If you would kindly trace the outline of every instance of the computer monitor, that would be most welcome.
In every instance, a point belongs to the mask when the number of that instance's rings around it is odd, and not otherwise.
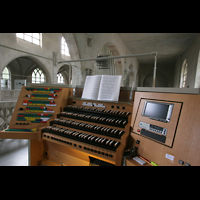
[[[170,121],[173,109],[173,105],[175,104],[165,103],[158,102],[152,101],[145,101],[144,107],[143,109],[142,116],[149,117],[151,119],[164,122],[168,122]]]

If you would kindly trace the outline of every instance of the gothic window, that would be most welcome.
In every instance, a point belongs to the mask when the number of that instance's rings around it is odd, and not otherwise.
[[[64,84],[64,78],[62,74],[63,73],[58,73],[57,76],[57,83],[62,84]]]
[[[46,80],[45,76],[42,70],[38,68],[34,69],[34,71],[32,73],[32,83],[44,83]]]
[[[6,66],[2,72],[1,79],[1,88],[4,89],[11,89],[11,83],[10,85],[11,81],[11,75],[9,70]]]

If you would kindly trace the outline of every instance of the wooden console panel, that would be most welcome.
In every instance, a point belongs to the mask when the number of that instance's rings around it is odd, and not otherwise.
[[[182,104],[181,102],[165,101],[163,102],[166,103],[170,103],[174,105],[172,114],[171,119],[168,123],[163,122],[154,120],[149,118],[149,117],[142,116],[143,109],[144,107],[145,101],[154,102],[158,102],[162,103],[163,101],[147,99],[142,98],[140,101],[138,111],[136,115],[136,119],[134,123],[133,130],[133,132],[140,134],[141,131],[141,127],[139,127],[139,123],[142,122],[165,128],[167,129],[166,138],[165,142],[163,143],[156,140],[153,140],[167,146],[172,147],[173,141],[175,134],[179,116]],[[156,134],[161,135],[163,134],[157,133],[155,133]],[[154,135],[154,131],[153,133]]]
[[[16,105],[9,125],[9,129],[4,130],[0,132],[0,138],[19,139],[28,139],[41,140],[41,134],[39,129],[44,126],[48,125],[50,120],[55,118],[59,112],[61,112],[62,107],[66,106],[68,97],[69,97],[71,88],[58,88],[53,87],[49,88],[45,88],[40,86],[34,87],[29,87],[23,86],[22,88]],[[44,120],[38,118],[49,118],[48,120]],[[54,104],[49,104],[50,100],[54,102]],[[49,95],[57,95],[55,96],[47,96]],[[20,130],[21,128],[21,132],[16,130]],[[29,131],[33,129],[35,131]],[[7,131],[12,130],[14,131]]]
[[[138,154],[151,161],[152,161],[160,166],[169,166],[200,165],[200,155],[199,157],[200,148],[199,144],[200,140],[200,133],[199,135],[200,125],[199,121],[200,117],[200,95],[188,94],[161,93],[152,92],[135,92],[135,95],[132,119],[131,125],[132,129],[131,133],[130,144],[135,145],[136,140],[141,140],[138,149]],[[143,104],[145,99],[157,101],[169,102],[174,104],[174,109],[172,113],[172,117],[170,123],[165,123],[153,120],[143,116],[141,114],[143,108]],[[139,129],[138,124],[140,120],[146,122],[154,124],[159,126],[168,128],[166,143],[164,144],[153,139],[142,135],[136,130]]]

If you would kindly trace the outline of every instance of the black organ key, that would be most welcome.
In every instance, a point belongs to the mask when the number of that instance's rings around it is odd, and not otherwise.
[[[86,115],[85,118],[87,119],[91,118],[91,115]]]
[[[95,140],[96,143],[100,137],[97,137]]]
[[[81,138],[85,135],[81,133],[76,137]]]
[[[101,140],[101,144],[102,142],[103,144],[106,139],[105,138]]]
[[[122,120],[120,120],[119,119],[118,124],[121,124]]]
[[[103,129],[106,127],[101,127],[100,130],[103,131]]]
[[[118,140],[114,145],[114,147],[117,147],[118,143],[119,144]]]
[[[112,110],[111,109],[110,114],[114,114],[114,110]]]
[[[126,121],[127,120],[123,121],[123,125],[124,125],[128,122]]]
[[[93,137],[89,139],[91,140],[92,142],[94,140],[96,136]]]
[[[101,121],[105,121],[106,117],[101,117],[101,119],[100,117]]]
[[[109,118],[105,120],[107,121],[105,122],[109,122],[110,123],[112,119],[113,118]]]
[[[126,112],[124,111],[120,114],[125,115]]]
[[[111,144],[115,141],[112,140],[109,142],[109,146],[111,146]]]
[[[115,134],[119,131],[117,130],[115,130],[114,133]]]
[[[98,130],[102,127],[98,126],[97,129]]]
[[[113,123],[115,120],[116,119],[111,119],[111,123]]]
[[[114,123],[115,119],[113,117],[110,122],[110,123]]]
[[[107,134],[111,129],[112,128],[107,128],[106,130]]]
[[[107,140],[106,143],[106,145],[108,145],[110,141],[111,140]]]
[[[87,133],[84,137],[85,140],[89,135]]]
[[[93,137],[92,135],[88,137],[87,140],[91,140],[89,139]]]
[[[117,134],[121,135],[124,131],[122,130]]]
[[[99,130],[104,131],[105,128],[106,130],[106,127],[104,127]]]
[[[105,132],[106,132],[108,128],[105,127],[103,130]]]
[[[112,128],[111,133],[114,133],[115,129],[113,129]]]
[[[109,123],[113,123],[115,119],[111,118],[110,117]]]
[[[84,134],[80,137],[83,138],[85,138],[83,139],[87,138],[87,134]]]
[[[75,132],[71,135],[76,136],[80,134],[81,133],[77,132]]]
[[[97,109],[95,108],[90,108],[91,111],[95,111]]]
[[[101,138],[98,140],[98,144],[99,143],[105,138]]]
[[[87,124],[84,123],[80,123],[79,126],[83,127]]]
[[[90,128],[91,130],[94,126],[95,125],[90,125],[89,129]]]
[[[85,114],[78,114],[78,117],[84,118],[85,116]]]

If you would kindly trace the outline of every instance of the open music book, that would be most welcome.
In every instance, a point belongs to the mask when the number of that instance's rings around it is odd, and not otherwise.
[[[92,76],[87,76],[86,79],[84,86],[83,92],[82,94],[82,98],[89,99],[99,100],[118,101],[119,97],[119,96],[121,81],[122,76],[108,75],[94,75]]]

